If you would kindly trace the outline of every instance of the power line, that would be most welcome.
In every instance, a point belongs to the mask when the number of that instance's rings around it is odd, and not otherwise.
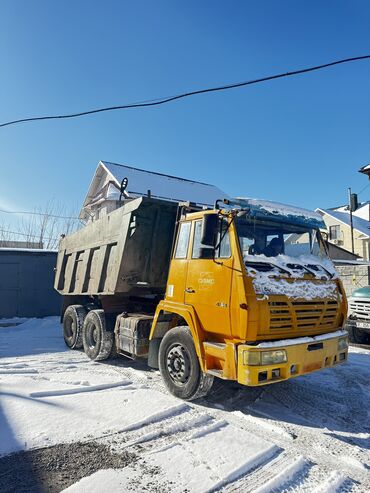
[[[38,238],[42,240],[50,240],[57,241],[61,238],[49,237],[43,236],[39,234],[29,234],[12,231],[3,229],[0,229],[0,233],[4,233],[13,234],[26,237],[34,239]]]
[[[362,190],[361,188],[361,191],[356,194],[359,195],[363,193],[370,185],[370,181]]]
[[[0,124],[0,127],[10,126],[15,124],[35,121],[74,118],[104,112],[134,108],[156,106],[195,95],[214,92],[227,90],[268,81],[315,71],[341,64],[368,59],[370,58],[370,55],[366,55],[337,60],[324,64],[284,73],[277,74],[257,79],[220,86],[187,92],[159,99],[108,107],[99,108],[86,111],[69,114],[49,116],[45,116],[26,118],[11,121]]]
[[[12,211],[0,209],[0,213],[16,214],[29,215],[47,216],[47,217],[63,219],[70,219],[79,220],[79,218],[78,217],[68,216],[57,215],[53,214],[37,212],[25,211]]]

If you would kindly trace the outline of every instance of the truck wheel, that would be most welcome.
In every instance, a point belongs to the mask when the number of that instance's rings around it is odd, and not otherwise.
[[[71,349],[79,349],[83,346],[82,339],[82,332],[84,320],[88,311],[81,305],[71,305],[67,307],[64,313],[63,320],[63,332],[64,340],[67,346]]]
[[[348,326],[349,339],[350,341],[359,344],[370,344],[370,334],[366,333],[367,332],[362,331],[356,327],[352,326]]]
[[[185,400],[193,400],[206,395],[212,387],[213,380],[213,376],[206,374],[202,372],[199,363],[190,329],[186,325],[174,328],[167,332],[163,338],[159,348],[159,366],[162,377],[169,391],[175,396]]]
[[[92,360],[98,361],[108,359],[111,353],[114,340],[114,332],[110,331],[107,331],[105,321],[104,310],[99,309],[97,310],[91,310],[86,317],[83,326],[82,337],[84,350],[87,356]]]

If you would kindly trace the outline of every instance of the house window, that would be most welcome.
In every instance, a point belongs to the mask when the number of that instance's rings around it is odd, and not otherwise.
[[[339,225],[329,226],[329,239],[332,240],[339,240],[340,238],[340,227]]]

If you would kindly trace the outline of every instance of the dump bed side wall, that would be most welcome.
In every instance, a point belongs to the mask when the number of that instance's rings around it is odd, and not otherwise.
[[[116,291],[121,293],[136,290],[164,291],[167,279],[176,215],[176,208],[167,204],[152,202],[145,202],[132,214],[124,249],[124,257],[120,267]]]
[[[148,198],[140,198],[129,202],[101,219],[89,224],[79,231],[61,240],[59,250],[55,280],[55,289],[65,295],[105,295],[159,292],[165,289],[169,263],[169,259],[175,222],[176,208],[175,204]]]

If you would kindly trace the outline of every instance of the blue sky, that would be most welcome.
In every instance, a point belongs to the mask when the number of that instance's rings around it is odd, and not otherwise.
[[[367,178],[356,171],[370,160],[370,61],[363,61],[313,73],[226,92],[194,97],[156,108],[129,110],[70,120],[24,124],[0,129],[0,208],[31,210],[53,198],[76,210],[81,204],[98,160],[108,160],[216,184],[231,195],[260,197],[310,208],[334,206],[346,202],[348,185],[358,192],[367,185]],[[205,87],[249,79],[327,62],[331,60],[370,53],[370,3],[366,1],[160,1],[38,1],[2,0],[0,4],[0,121],[45,114],[56,114],[154,98]],[[370,186],[359,198],[370,199]]]

